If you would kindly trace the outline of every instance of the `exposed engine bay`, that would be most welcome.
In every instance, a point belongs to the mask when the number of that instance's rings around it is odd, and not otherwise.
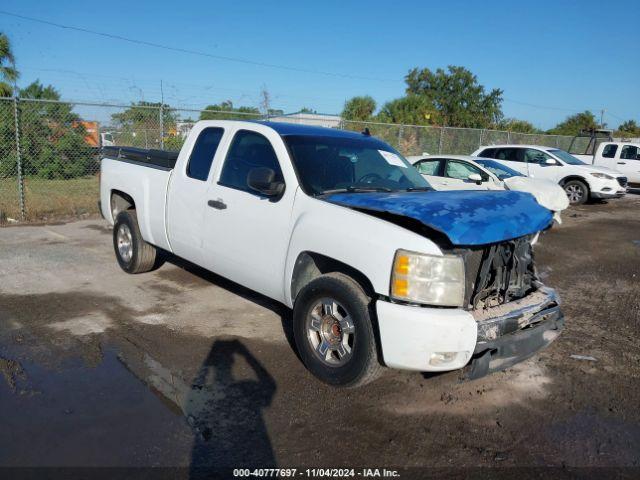
[[[465,263],[466,288],[465,295],[465,301],[467,309],[486,309],[507,303],[524,297],[535,289],[536,276],[531,243],[533,236],[529,235],[511,240],[477,248],[463,249],[454,249],[450,252],[463,256]]]

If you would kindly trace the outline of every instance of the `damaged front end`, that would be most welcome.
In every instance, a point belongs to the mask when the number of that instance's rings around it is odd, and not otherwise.
[[[477,341],[472,358],[467,367],[467,378],[474,379],[507,368],[530,357],[556,339],[564,326],[564,318],[560,308],[560,299],[554,290],[544,286],[537,278],[531,244],[533,236],[529,235],[512,240],[478,248],[451,250],[464,258],[467,283],[465,303],[477,323]]]

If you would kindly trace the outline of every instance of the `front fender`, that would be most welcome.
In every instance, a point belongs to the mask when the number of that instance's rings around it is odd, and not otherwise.
[[[320,254],[343,263],[357,270],[367,277],[375,292],[380,295],[388,295],[392,264],[396,250],[401,248],[441,256],[441,251],[435,243],[424,237],[396,225],[364,213],[316,199],[301,194],[297,196],[294,212],[297,216],[292,228],[292,232],[286,259],[283,291],[287,305],[292,307],[291,282],[296,261],[302,252],[311,252]]]

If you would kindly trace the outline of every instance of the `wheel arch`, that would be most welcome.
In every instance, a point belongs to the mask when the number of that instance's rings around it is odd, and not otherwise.
[[[579,175],[569,175],[563,178],[558,182],[560,186],[564,187],[565,184],[570,181],[575,180],[579,181],[585,184],[586,185],[588,190],[590,190],[590,186],[586,178]]]
[[[136,205],[134,199],[128,194],[122,191],[116,189],[112,189],[110,195],[110,211],[113,221],[121,211],[136,209]]]
[[[325,255],[310,251],[303,251],[298,256],[295,262],[290,282],[291,303],[295,303],[296,298],[302,288],[316,278],[327,273],[338,272],[347,275],[360,285],[366,294],[372,297],[376,294],[372,283],[366,275],[357,269],[340,261]]]

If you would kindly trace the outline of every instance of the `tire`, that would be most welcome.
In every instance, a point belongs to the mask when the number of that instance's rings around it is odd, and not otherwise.
[[[293,324],[294,336],[299,355],[308,370],[321,381],[334,386],[351,387],[361,386],[374,380],[383,371],[377,356],[376,342],[372,319],[374,315],[371,300],[352,278],[342,273],[329,273],[314,279],[301,290],[296,299],[293,312]]]
[[[571,205],[582,205],[588,200],[589,196],[589,190],[587,185],[583,182],[579,180],[571,180],[566,182],[563,187],[569,199]]]
[[[148,272],[160,266],[160,257],[158,249],[144,240],[140,232],[137,219],[137,215],[135,210],[127,210],[119,213],[116,217],[113,230],[113,243],[117,261],[121,268],[127,273],[134,274]]]

